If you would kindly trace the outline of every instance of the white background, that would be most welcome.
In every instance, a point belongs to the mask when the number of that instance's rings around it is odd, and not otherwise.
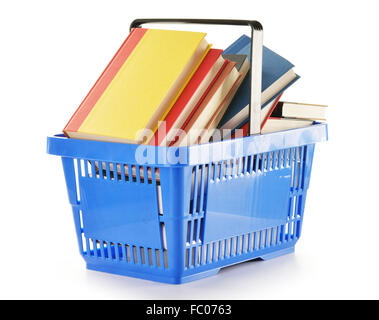
[[[0,168],[1,182],[0,223],[0,299],[239,299],[328,299],[379,298],[379,251],[378,168],[379,160],[377,144],[379,111],[378,100],[378,33],[379,29],[377,1],[229,1],[146,1],[2,1],[0,7],[0,65],[1,147]],[[264,25],[264,44],[297,65],[295,69],[302,78],[283,95],[284,100],[328,105],[329,141],[317,145],[307,200],[302,234],[295,253],[268,261],[250,262],[224,269],[216,276],[182,285],[169,285],[86,270],[78,251],[71,210],[68,201],[60,159],[46,154],[46,136],[59,133],[126,36],[132,19],[147,17],[229,18],[240,19],[256,19]],[[207,38],[215,47],[224,48],[242,32],[248,33],[248,29],[200,27],[209,32]]]

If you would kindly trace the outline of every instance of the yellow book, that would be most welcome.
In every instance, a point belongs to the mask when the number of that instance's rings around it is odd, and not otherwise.
[[[73,138],[132,143],[142,143],[147,136],[143,129],[147,129],[151,132],[155,131],[159,121],[163,120],[196,69],[204,58],[210,47],[205,39],[205,33],[182,31],[149,29],[137,28],[132,31],[96,83],[63,130],[66,135]]]

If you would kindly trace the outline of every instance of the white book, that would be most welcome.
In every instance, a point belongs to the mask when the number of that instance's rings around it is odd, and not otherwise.
[[[312,125],[314,121],[310,120],[295,119],[287,118],[269,118],[263,128],[261,132],[262,134],[267,133],[273,132],[282,131],[298,128],[306,127]]]
[[[285,102],[280,101],[271,115],[271,117],[295,118],[302,119],[313,120],[317,120],[326,121],[326,116],[327,106],[323,105],[307,104],[303,103]]]

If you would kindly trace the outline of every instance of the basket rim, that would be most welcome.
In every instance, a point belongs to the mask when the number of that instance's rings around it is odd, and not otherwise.
[[[328,127],[327,123],[318,123],[311,126],[307,127],[257,135],[221,141],[190,146],[178,147],[164,147],[87,140],[75,139],[68,138],[62,134],[58,134],[47,137],[47,153],[53,155],[72,158],[81,158],[91,160],[98,160],[117,163],[126,163],[139,165],[167,167],[178,167],[198,165],[244,157],[250,155],[274,151],[307,145],[328,140]],[[150,156],[142,158],[150,160],[146,163],[141,162],[136,155],[142,152]]]

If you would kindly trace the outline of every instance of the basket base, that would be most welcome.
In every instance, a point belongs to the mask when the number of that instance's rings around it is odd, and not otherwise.
[[[263,260],[268,260],[284,255],[291,253],[293,253],[295,250],[294,246],[280,250],[274,251],[270,253],[260,256],[259,258]]]
[[[137,270],[133,270],[127,269],[119,264],[113,264],[106,261],[99,260],[95,261],[87,261],[87,269],[97,271],[120,275],[143,279],[148,280],[172,284],[179,284],[201,279],[207,277],[215,275],[224,267],[227,267],[233,264],[237,264],[243,262],[243,260],[237,261],[233,263],[222,266],[215,266],[215,268],[183,276],[183,274],[176,276],[168,273],[164,274],[154,273],[140,272]],[[253,258],[252,260],[259,259],[263,260],[267,260],[271,259],[294,252],[294,246],[290,246],[285,248],[267,253]],[[246,259],[246,261],[252,259]]]
[[[211,276],[215,275],[219,272],[220,268],[217,268],[194,274],[182,277],[168,276],[163,276],[155,274],[136,272],[130,270],[126,270],[118,267],[114,265],[107,265],[96,263],[91,263],[87,262],[87,269],[90,270],[97,271],[119,275],[132,277],[137,278],[165,283],[174,284],[179,284],[189,282]]]
[[[98,261],[87,261],[87,269],[97,271],[120,275],[143,279],[148,280],[172,284],[179,284],[201,279],[215,275],[224,267],[227,267],[231,265],[218,266],[210,270],[207,270],[183,276],[177,276],[170,274],[165,274],[141,272],[128,269],[118,264],[113,264],[106,261],[96,260]],[[269,253],[253,258],[254,261],[256,259],[267,260],[271,259],[294,252],[294,246],[290,246],[279,250],[273,251]],[[242,260],[232,264],[243,262]],[[248,259],[244,261],[251,260],[252,259]]]

